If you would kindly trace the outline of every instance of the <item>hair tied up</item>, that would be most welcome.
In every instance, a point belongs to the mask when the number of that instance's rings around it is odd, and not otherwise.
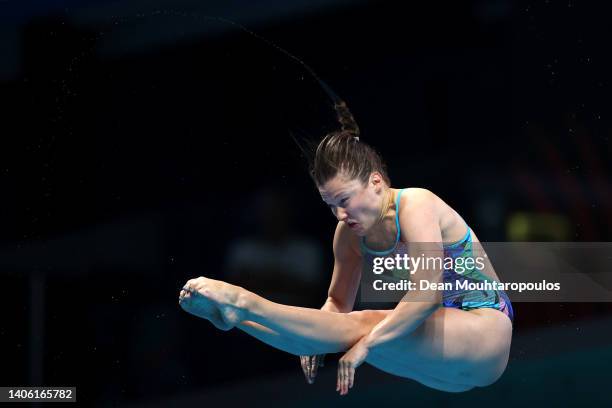
[[[348,108],[346,104],[343,100],[339,100],[334,104],[334,108],[336,112],[337,118],[341,126],[341,131],[351,135],[359,142],[360,131],[358,126],[353,116]]]

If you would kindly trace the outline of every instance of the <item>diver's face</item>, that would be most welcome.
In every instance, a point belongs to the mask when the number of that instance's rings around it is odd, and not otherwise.
[[[368,183],[364,185],[359,179],[348,179],[339,174],[327,182],[323,186],[319,186],[319,191],[323,200],[327,203],[338,220],[346,223],[358,235],[363,236],[377,223],[380,218],[384,188],[382,177],[379,173],[375,172],[370,176]]]

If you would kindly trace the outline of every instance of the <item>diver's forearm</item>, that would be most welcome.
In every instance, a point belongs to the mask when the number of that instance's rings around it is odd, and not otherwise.
[[[406,335],[412,332],[438,308],[440,304],[436,302],[405,302],[400,302],[393,312],[389,314],[375,326],[372,329],[365,339],[365,343],[369,350],[371,350],[385,343]]]

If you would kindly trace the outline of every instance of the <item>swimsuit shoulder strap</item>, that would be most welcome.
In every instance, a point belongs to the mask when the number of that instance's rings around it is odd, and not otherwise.
[[[399,241],[401,234],[399,219],[399,212],[400,208],[399,207],[400,199],[402,194],[405,189],[401,189],[398,194],[396,198],[395,206],[396,208],[396,213],[395,220],[397,232],[397,233],[395,242],[396,246]]]
[[[365,242],[365,237],[361,237],[360,244],[362,251],[373,255],[380,256],[385,256],[393,252],[397,246],[400,239],[401,233],[399,219],[399,207],[400,199],[402,194],[405,189],[401,189],[398,194],[395,201],[396,210],[395,221],[397,232],[394,245],[390,248],[386,250],[380,251],[376,251],[368,248]]]

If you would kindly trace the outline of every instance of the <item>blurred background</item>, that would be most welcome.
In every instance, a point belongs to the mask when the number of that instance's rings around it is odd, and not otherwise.
[[[316,140],[337,127],[329,99],[301,63],[229,22],[206,17],[218,16],[243,25],[302,59],[347,102],[362,130],[362,140],[374,146],[387,161],[393,187],[428,187],[464,216],[482,241],[610,241],[612,230],[611,144],[612,122],[609,6],[569,1],[477,0],[428,5],[386,1],[327,0],[293,1],[113,1],[107,0],[26,2],[0,1],[0,185],[4,194],[0,207],[0,286],[2,363],[0,385],[77,386],[77,399],[87,406],[165,406],[184,403],[320,406],[421,405],[489,402],[502,407],[529,402],[559,406],[610,405],[608,361],[612,361],[612,307],[607,303],[515,303],[514,339],[508,370],[495,385],[461,394],[437,392],[410,380],[396,378],[365,365],[358,369],[355,387],[345,398],[334,393],[337,355],[329,357],[315,385],[306,385],[297,357],[278,351],[237,330],[223,332],[179,309],[177,294],[187,279],[204,275],[241,285],[278,302],[318,308],[324,303],[332,269],[332,238],[336,222],[307,175],[306,161],[291,137]]]

